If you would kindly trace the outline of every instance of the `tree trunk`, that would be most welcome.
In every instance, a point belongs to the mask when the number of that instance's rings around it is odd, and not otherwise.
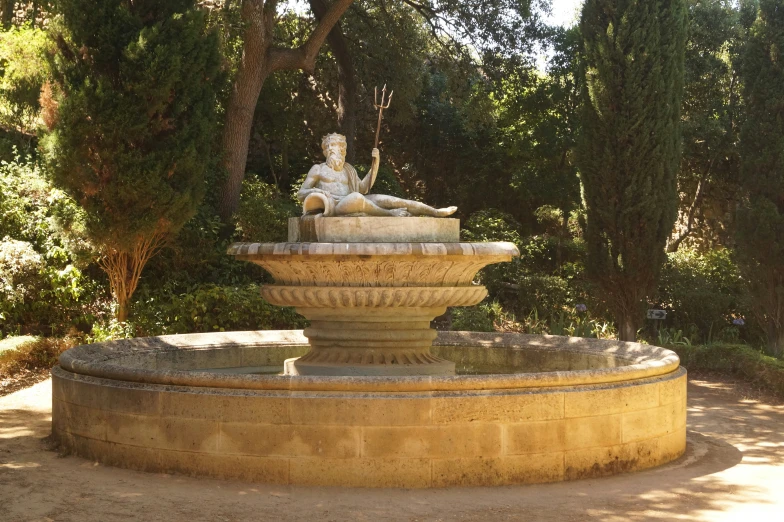
[[[288,185],[289,173],[289,151],[288,153],[289,145],[288,140],[284,135],[284,140],[282,146],[282,164],[280,178],[281,187],[284,187]]]
[[[148,237],[139,237],[133,246],[129,251],[108,248],[98,260],[99,267],[106,273],[109,279],[111,292],[118,306],[116,315],[116,319],[120,322],[125,322],[128,317],[131,298],[136,290],[143,270],[150,258],[157,254],[164,245],[167,237],[164,233],[157,232]]]
[[[635,319],[630,315],[626,314],[619,317],[618,320],[618,332],[619,340],[629,342],[635,342],[637,329]]]
[[[773,356],[777,357],[781,357],[784,353],[784,329],[779,328],[777,332],[772,332],[769,336],[769,351]]]
[[[13,19],[15,14],[16,0],[2,0],[2,24],[4,29],[9,29],[12,24]]]
[[[244,34],[243,53],[228,105],[223,134],[223,145],[224,151],[223,164],[227,175],[219,192],[219,214],[224,224],[229,224],[239,202],[241,186],[244,176],[255,108],[264,82],[271,73],[280,70],[304,70],[310,72],[314,69],[316,54],[329,33],[353,0],[335,0],[331,5],[305,43],[297,49],[272,47],[273,34],[277,16],[277,0],[244,0],[242,7],[242,19],[246,26]]]
[[[247,25],[244,34],[243,50],[241,60],[228,105],[223,132],[224,165],[227,175],[219,195],[219,214],[223,222],[228,224],[237,208],[246,165],[254,112],[262,86],[269,73],[267,69],[267,50],[271,42],[264,21],[264,0],[245,0],[242,7],[242,19]]]
[[[339,22],[337,22],[328,35],[327,41],[336,59],[338,70],[338,97],[337,120],[340,131],[346,138],[347,149],[346,160],[350,163],[354,163],[355,153],[356,119],[356,94],[357,88],[353,62]],[[310,0],[310,6],[316,18],[320,20],[326,15],[328,8],[325,0]]]
[[[128,317],[129,313],[129,296],[116,296],[118,304],[117,312],[116,317],[117,321],[122,323],[127,322]]]

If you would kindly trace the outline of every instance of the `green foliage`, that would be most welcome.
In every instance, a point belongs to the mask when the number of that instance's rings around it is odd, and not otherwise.
[[[689,335],[692,342],[712,342],[724,328],[730,327],[733,319],[746,316],[747,312],[744,306],[744,282],[730,251],[725,249],[715,250],[704,253],[683,249],[675,253],[668,254],[668,259],[663,267],[659,283],[658,300],[654,305],[668,310],[667,323],[672,328],[686,331],[694,326],[694,332]]]
[[[41,282],[38,276],[42,268],[43,262],[40,255],[33,249],[30,243],[5,238],[0,244],[0,304],[0,321],[10,323],[15,313],[15,309],[22,303],[36,294]]]
[[[243,241],[254,242],[282,242],[287,240],[288,234],[288,218],[296,216],[300,213],[298,206],[290,199],[281,194],[277,188],[251,176],[246,176],[244,181],[238,210],[235,216],[235,221],[237,233]]]
[[[619,324],[621,339],[632,341],[641,321],[646,297],[652,293],[660,266],[664,260],[664,245],[671,232],[677,209],[676,176],[680,159],[680,102],[683,85],[684,51],[686,32],[686,0],[665,0],[658,2],[632,2],[621,0],[586,0],[580,24],[583,40],[582,132],[577,153],[587,220],[588,274],[600,287]]]
[[[593,318],[589,312],[585,311],[581,312],[574,308],[569,308],[561,310],[550,318],[547,333],[554,335],[558,335],[589,338],[615,338],[616,332],[612,324],[606,321]]]
[[[465,223],[462,232],[463,240],[471,242],[502,241],[508,241],[520,246],[522,242],[519,231],[520,224],[516,222],[512,216],[496,209],[492,208],[478,211],[471,215]]]
[[[83,270],[89,268],[78,262],[78,254],[85,248],[78,235],[78,208],[62,191],[52,188],[44,177],[38,165],[30,157],[22,158],[17,155],[12,162],[0,162],[0,239],[0,276],[0,336],[19,330],[46,334],[63,333],[74,327],[84,328],[100,310],[100,298],[103,292],[102,283],[88,276]]]
[[[138,300],[134,306],[134,322],[137,334],[151,335],[221,331],[303,328],[306,322],[291,308],[282,308],[271,305],[262,299],[259,284],[249,284],[242,286],[220,286],[208,284],[197,286],[182,294],[160,294]],[[110,323],[109,335],[125,335],[124,331],[115,326],[113,331]]]
[[[737,216],[737,229],[738,259],[753,296],[752,304],[756,319],[767,335],[768,351],[779,356],[784,354],[784,241],[784,2],[780,0],[760,0],[758,16],[753,26],[743,55],[742,72],[744,80],[743,97],[747,112],[747,118],[741,132],[741,169],[744,199]]]
[[[0,126],[9,127],[21,132],[29,134],[35,130],[40,106],[39,99],[46,72],[43,50],[47,47],[47,37],[45,31],[28,27],[14,27],[7,31],[0,31]]]
[[[752,384],[776,393],[784,398],[784,361],[768,356],[746,345],[714,344],[709,346],[668,346],[677,353],[681,360],[681,364],[689,370],[701,370],[718,371],[733,374]]]
[[[678,238],[667,247],[672,251],[681,243],[705,250],[731,242],[733,225],[731,217],[738,200],[739,167],[738,146],[738,122],[743,115],[738,74],[738,56],[747,31],[741,20],[744,8],[729,0],[688,0],[689,14],[689,35],[686,43],[684,91],[681,110],[683,137],[683,157],[678,175],[679,209]]]
[[[471,307],[461,307],[452,309],[452,322],[451,329],[455,331],[490,332],[495,331],[494,320],[495,313],[492,307],[498,303],[483,303],[479,305]]]
[[[57,117],[43,145],[56,184],[71,195],[85,211],[85,228],[92,241],[102,250],[109,248],[124,252],[132,250],[142,238],[175,233],[193,215],[205,189],[203,179],[214,139],[216,98],[214,85],[220,73],[216,34],[205,32],[204,16],[193,8],[193,1],[147,2],[64,0],[57,4],[61,17],[53,32],[59,48],[50,65],[56,85]]]
[[[682,330],[673,328],[662,328],[657,332],[656,343],[657,346],[691,346],[692,344],[690,338],[685,336]]]
[[[0,241],[0,337],[13,332],[62,334],[76,327],[83,328],[92,321],[98,312],[96,301],[102,290],[99,284],[85,276],[83,272],[71,264],[59,269],[57,260],[47,260],[35,251],[30,243],[7,239]]]

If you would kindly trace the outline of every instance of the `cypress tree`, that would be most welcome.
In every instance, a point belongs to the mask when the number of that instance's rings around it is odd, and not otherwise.
[[[677,214],[676,176],[680,158],[680,101],[682,92],[687,12],[684,0],[585,0],[579,27],[583,35],[581,133],[578,145],[578,161],[586,213],[587,271],[602,293],[601,297],[614,314],[619,330],[619,339],[635,341],[637,328],[641,325],[646,298],[653,291],[660,267],[665,258],[664,247]]]
[[[69,193],[84,211],[85,233],[99,255],[99,265],[106,271],[117,305],[117,318],[122,321],[127,317],[129,302],[146,262],[172,237],[193,214],[204,193],[204,176],[215,135],[216,79],[220,71],[217,34],[206,30],[204,14],[194,7],[194,0],[58,0],[55,7],[58,15],[51,28],[57,51],[51,58],[52,84],[43,93],[51,92],[52,99],[43,105],[56,108],[46,119],[50,130],[42,143],[54,184]]]
[[[741,129],[740,146],[743,199],[737,214],[737,258],[751,291],[752,303],[756,318],[767,334],[769,352],[779,356],[784,355],[784,0],[761,0],[757,16],[742,56],[743,99],[746,109],[746,119]]]

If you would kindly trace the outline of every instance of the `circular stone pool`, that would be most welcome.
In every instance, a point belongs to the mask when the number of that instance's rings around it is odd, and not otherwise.
[[[496,485],[561,481],[643,469],[669,462],[684,453],[686,424],[686,373],[673,351],[635,343],[552,336],[440,332],[431,351],[435,356],[456,362],[457,376],[355,377],[278,375],[285,360],[308,352],[307,340],[300,331],[264,331],[163,336],[84,345],[65,352],[53,372],[53,435],[66,451],[111,465],[147,471],[166,472],[284,484],[378,487],[436,487],[462,485]]]

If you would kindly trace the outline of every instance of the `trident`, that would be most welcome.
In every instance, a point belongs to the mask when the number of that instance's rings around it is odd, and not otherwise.
[[[389,108],[392,96],[394,91],[390,91],[389,95],[390,96],[386,97],[386,83],[382,89],[382,94],[381,101],[379,104],[378,96],[377,87],[374,88],[374,107],[379,110],[377,129],[375,139],[375,148],[378,148],[380,131],[382,119],[383,110]]]

